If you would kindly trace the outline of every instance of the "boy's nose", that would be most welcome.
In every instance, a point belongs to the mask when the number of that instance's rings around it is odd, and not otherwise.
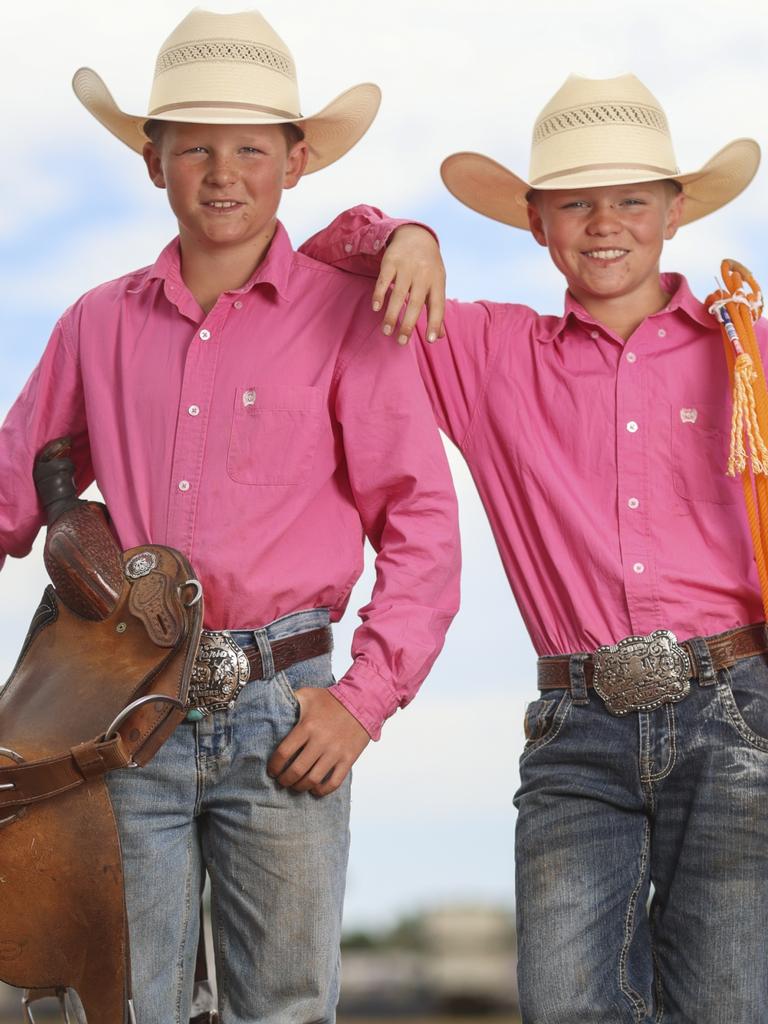
[[[621,224],[616,210],[610,204],[603,207],[596,207],[593,211],[588,223],[587,228],[588,233],[598,235],[605,235],[613,233],[620,230]]]
[[[234,167],[228,159],[224,158],[215,158],[210,161],[206,177],[210,183],[218,185],[226,185],[232,183],[236,177],[236,172]]]

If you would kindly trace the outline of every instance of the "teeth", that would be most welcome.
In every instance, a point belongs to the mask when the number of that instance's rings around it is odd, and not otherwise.
[[[604,260],[615,259],[627,254],[628,250],[617,249],[615,250],[607,250],[589,251],[585,254],[590,257]]]
[[[233,207],[239,204],[235,202],[231,201],[212,201],[206,204],[215,208],[224,209]]]

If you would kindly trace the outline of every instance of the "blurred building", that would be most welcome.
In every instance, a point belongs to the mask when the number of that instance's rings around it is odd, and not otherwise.
[[[341,1011],[349,1013],[460,1012],[483,1013],[517,1010],[516,965],[516,947],[513,918],[508,911],[496,907],[467,905],[432,909],[401,923],[389,933],[377,936],[350,935],[343,949]]]
[[[464,1013],[488,1014],[517,1011],[516,948],[513,918],[509,911],[493,906],[461,905],[436,908],[403,920],[387,932],[357,933],[346,936],[343,946],[341,1012],[362,1017],[411,1014]],[[21,1020],[20,993],[0,984],[0,1024]],[[36,1020],[61,1020],[51,999],[34,1011]]]

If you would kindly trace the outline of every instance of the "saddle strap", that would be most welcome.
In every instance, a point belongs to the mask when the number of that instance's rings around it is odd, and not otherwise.
[[[117,735],[110,739],[96,739],[82,743],[70,749],[68,753],[52,758],[0,767],[0,810],[36,802],[65,792],[115,769],[128,767],[133,759],[131,752],[125,748],[121,735]]]

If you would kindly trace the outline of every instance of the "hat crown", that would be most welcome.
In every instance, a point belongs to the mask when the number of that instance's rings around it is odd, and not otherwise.
[[[635,75],[627,74],[609,79],[590,79],[571,74],[538,115],[533,129],[529,179],[534,188],[567,188],[569,175],[583,175],[585,171],[604,172],[610,169],[636,171],[651,177],[670,177],[679,174],[666,116],[658,101]]]
[[[162,45],[157,58],[148,111],[150,117],[184,120],[184,109],[219,108],[260,109],[279,118],[301,118],[295,62],[288,47],[258,11],[223,14],[195,8],[182,20]]]

